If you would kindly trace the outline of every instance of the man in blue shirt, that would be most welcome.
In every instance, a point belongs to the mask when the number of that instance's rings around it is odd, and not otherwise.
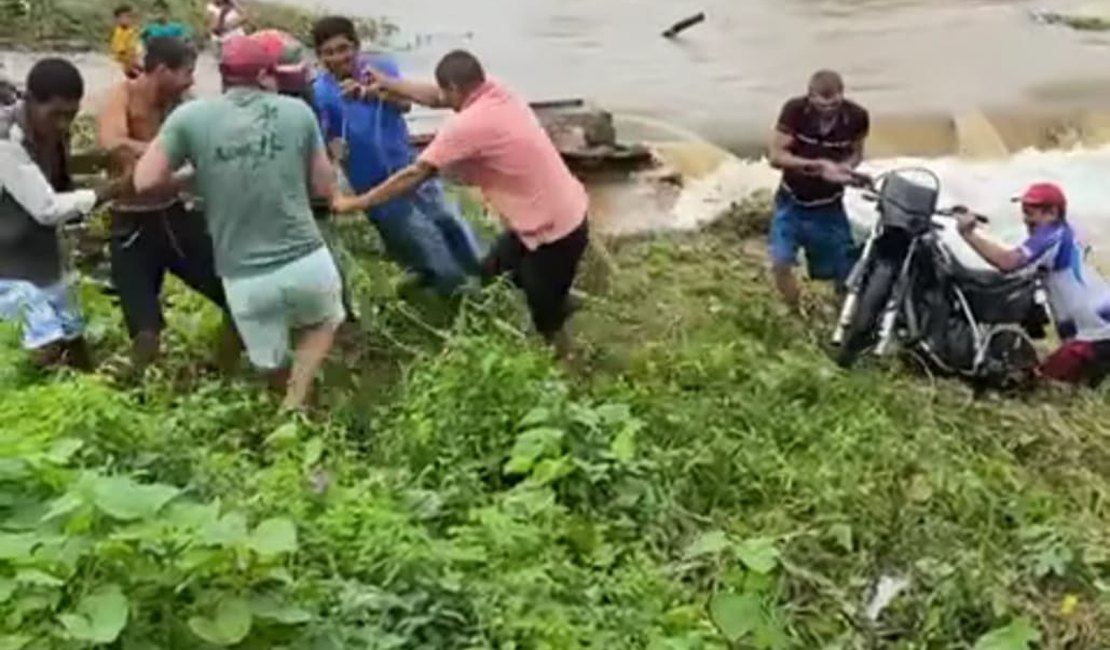
[[[314,81],[313,96],[324,135],[334,156],[341,160],[352,190],[359,193],[369,190],[412,163],[413,156],[404,115],[410,107],[405,99],[378,95],[369,89],[368,66],[392,76],[399,76],[396,64],[386,56],[363,57],[359,55],[359,41],[353,21],[339,16],[329,16],[319,20],[313,27],[314,48],[326,70]],[[481,254],[473,234],[457,212],[448,206],[439,181],[432,178],[410,196],[394,199],[370,210],[369,216],[382,238],[388,255],[444,294],[454,293],[466,282],[467,276],[478,273]]]

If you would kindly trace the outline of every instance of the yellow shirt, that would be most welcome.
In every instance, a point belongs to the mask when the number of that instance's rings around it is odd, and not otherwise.
[[[137,63],[138,55],[138,29],[135,27],[126,27],[117,25],[114,29],[111,38],[110,46],[113,56],[122,66],[127,67],[131,66]]]

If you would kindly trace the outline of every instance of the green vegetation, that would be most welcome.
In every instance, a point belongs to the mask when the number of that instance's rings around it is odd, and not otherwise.
[[[964,388],[875,367],[843,375],[827,361],[818,344],[820,324],[792,320],[771,299],[756,242],[741,237],[761,228],[745,210],[706,233],[607,242],[616,268],[608,274],[592,259],[581,286],[588,295],[574,323],[583,347],[573,370],[561,371],[526,332],[518,295],[497,286],[453,310],[403,290],[400,276],[380,258],[370,230],[357,221],[337,228],[338,249],[358,295],[363,330],[335,355],[317,413],[306,419],[279,416],[248,373],[224,382],[206,370],[219,319],[199,299],[170,284],[168,359],[139,387],[118,386],[107,376],[36,376],[22,364],[14,329],[3,329],[0,371],[0,648],[287,648],[294,649],[721,648],[1099,648],[1110,638],[1109,410],[1098,395],[1046,395],[1025,401],[971,401]],[[101,358],[122,354],[125,340],[117,308],[86,282],[90,330]],[[884,575],[906,577],[911,583],[873,622],[865,613],[875,584]]]
[[[106,49],[113,24],[113,9],[120,4],[121,0],[0,0],[0,46],[39,49],[58,47],[70,49]],[[305,38],[317,13],[278,2],[248,0],[244,3],[252,25],[258,29],[275,28]],[[201,48],[208,44],[204,24],[205,0],[167,0],[173,18],[190,26]],[[360,22],[360,28],[368,41],[388,37],[394,30],[393,26],[382,20]],[[151,14],[152,0],[128,0],[146,23]]]

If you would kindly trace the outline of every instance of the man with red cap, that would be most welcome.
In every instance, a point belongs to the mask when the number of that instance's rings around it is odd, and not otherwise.
[[[1064,192],[1054,183],[1037,183],[1029,187],[1019,199],[1029,236],[1018,248],[1007,248],[980,235],[976,229],[978,221],[972,213],[960,214],[958,230],[971,247],[993,266],[1005,273],[1033,266],[1046,274],[1046,290],[1062,346],[1042,364],[1042,375],[1065,383],[1084,383],[1094,388],[1110,373],[1110,288],[1085,258],[1085,250],[1067,219],[1067,202]]]
[[[344,318],[338,270],[313,217],[309,195],[330,196],[334,188],[334,175],[312,110],[301,100],[276,94],[279,58],[258,39],[238,35],[223,42],[220,65],[225,90],[222,96],[191,101],[173,112],[140,160],[133,175],[137,192],[162,184],[171,172],[188,161],[195,169],[199,193],[203,199],[213,243],[217,271],[223,281],[228,305],[253,364],[269,373],[276,386],[285,389],[284,407],[298,408],[304,404],[316,374],[332,346],[336,329]],[[289,370],[291,331],[300,335]]]

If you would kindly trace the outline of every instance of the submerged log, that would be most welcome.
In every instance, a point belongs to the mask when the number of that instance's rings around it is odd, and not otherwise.
[[[661,34],[668,39],[677,37],[682,32],[704,21],[706,17],[704,11],[681,20],[675,23]]]

